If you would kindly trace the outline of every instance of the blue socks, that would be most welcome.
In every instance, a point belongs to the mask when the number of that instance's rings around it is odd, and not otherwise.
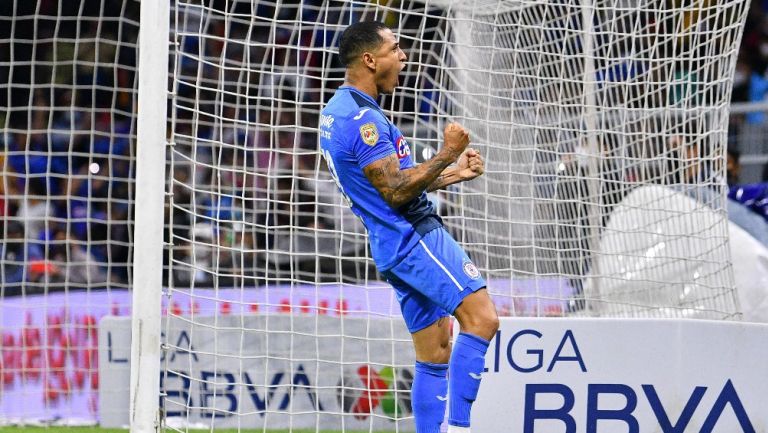
[[[447,397],[448,380],[447,380],[448,364],[436,364],[416,361],[412,390],[411,402],[415,420],[416,433],[439,433],[441,425],[444,419]]]
[[[448,389],[450,389],[449,425],[469,428],[471,407],[477,396],[484,367],[484,359],[490,342],[477,336],[466,333],[460,333],[455,341],[449,364],[438,364],[416,361],[411,400],[416,427],[416,433],[439,433],[441,425],[444,419]]]
[[[484,367],[484,359],[489,345],[489,341],[474,335],[462,332],[457,337],[452,351],[449,366],[450,373],[449,380],[450,395],[449,424],[454,426],[465,427],[470,427],[470,415],[471,407],[477,396]],[[421,432],[417,426],[417,433]]]

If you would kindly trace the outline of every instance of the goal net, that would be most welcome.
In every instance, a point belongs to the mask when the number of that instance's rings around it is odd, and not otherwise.
[[[168,185],[168,262],[163,380],[165,420],[170,428],[199,424],[218,427],[312,428],[342,430],[411,430],[409,392],[413,355],[392,294],[373,267],[363,227],[347,208],[318,153],[318,114],[345,76],[336,56],[340,33],[350,23],[374,18],[390,25],[409,58],[396,94],[382,98],[381,105],[406,136],[417,162],[429,158],[441,144],[444,124],[457,120],[469,129],[473,145],[486,156],[485,176],[432,195],[448,227],[488,278],[490,289],[501,315],[556,316],[737,318],[739,313],[731,270],[722,180],[730,82],[745,14],[745,1],[585,1],[415,1],[275,3],[264,1],[214,3],[179,0],[173,12],[171,126]]]
[[[744,4],[688,1],[588,1],[568,2],[512,1],[451,8],[437,39],[441,48],[434,85],[441,100],[434,112],[465,122],[486,157],[489,174],[480,181],[460,186],[452,203],[458,204],[449,223],[487,274],[513,282],[506,291],[497,285],[498,294],[512,299],[534,295],[537,303],[533,310],[521,311],[516,303],[507,304],[513,314],[559,315],[580,312],[597,316],[727,318],[737,313],[727,245],[727,217],[724,211],[724,159],[730,77],[738,47]],[[569,299],[568,304],[541,310],[541,298]],[[534,290],[519,292],[530,283]]]
[[[373,267],[363,226],[348,209],[318,153],[318,114],[345,76],[336,54],[341,30],[355,21],[377,19],[392,27],[408,57],[397,91],[379,102],[405,135],[417,163],[428,159],[442,144],[442,129],[450,120],[462,123],[487,162],[485,176],[431,195],[449,229],[483,272],[500,315],[735,319],[739,316],[728,244],[724,189],[726,131],[731,80],[747,8],[747,0],[595,0],[361,1],[177,0],[171,3],[171,28],[155,40],[170,45],[169,71],[138,67],[139,2],[135,0],[11,1],[0,4],[0,100],[5,101],[0,169],[2,355],[0,359],[0,422],[54,421],[128,424],[128,372],[125,368],[131,330],[97,333],[104,315],[130,315],[134,277],[133,261],[147,251],[133,251],[134,236],[136,151],[137,99],[140,74],[168,74],[168,111],[165,185],[163,252],[161,418],[165,428],[308,429],[343,431],[413,431],[409,394],[414,355],[393,294]]]

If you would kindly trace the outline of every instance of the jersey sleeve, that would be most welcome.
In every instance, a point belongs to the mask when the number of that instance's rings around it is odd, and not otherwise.
[[[382,158],[386,157],[395,153],[390,130],[389,125],[380,113],[374,110],[369,110],[360,114],[358,119],[350,119],[349,133],[353,143],[352,148],[354,154],[357,159],[360,168],[364,168],[370,164]]]

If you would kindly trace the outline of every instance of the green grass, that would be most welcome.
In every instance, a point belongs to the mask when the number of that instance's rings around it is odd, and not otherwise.
[[[65,427],[61,426],[39,427],[27,427],[15,426],[13,427],[0,427],[0,433],[55,433],[59,432],[64,433],[125,433],[129,431],[125,429],[112,429],[96,427]],[[343,433],[338,431],[326,431],[316,432],[313,430],[293,430],[292,433]],[[215,433],[237,433],[237,429],[216,429]],[[194,433],[199,433],[210,432],[210,430],[204,430],[190,429],[183,432]],[[240,433],[264,433],[264,430],[240,430]],[[288,430],[266,430],[266,433],[288,433]],[[347,431],[346,433],[365,433],[363,432]],[[168,432],[178,431],[168,429]]]

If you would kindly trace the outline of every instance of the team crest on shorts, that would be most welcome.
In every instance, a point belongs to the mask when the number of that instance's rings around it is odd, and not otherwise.
[[[478,279],[480,277],[480,273],[478,269],[471,261],[467,260],[463,262],[463,270],[467,276],[474,280]]]
[[[403,159],[411,154],[410,148],[407,142],[403,136],[402,136],[398,138],[397,143],[397,154],[399,159]]]
[[[378,139],[378,131],[374,123],[366,123],[359,128],[360,133],[361,137],[366,144],[370,146],[375,145]]]

